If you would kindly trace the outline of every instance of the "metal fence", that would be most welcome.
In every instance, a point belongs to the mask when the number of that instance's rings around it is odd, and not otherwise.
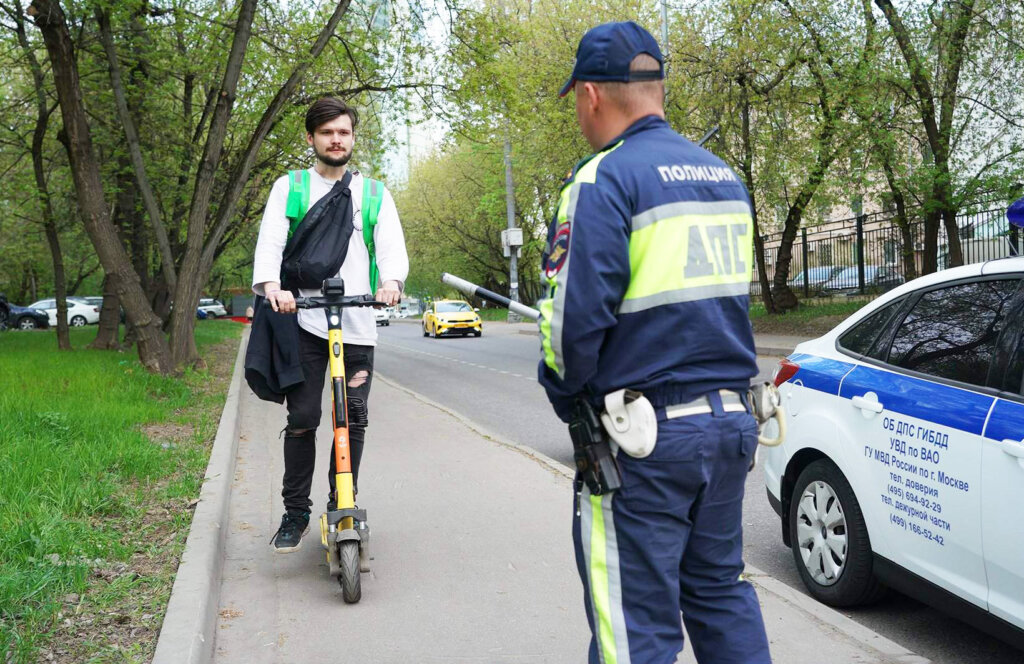
[[[891,213],[882,212],[830,222],[814,229],[803,229],[792,245],[792,256],[787,283],[798,297],[834,296],[860,294],[877,294],[898,286],[908,279],[904,255],[904,238]],[[960,213],[956,219],[965,264],[1021,254],[1022,244],[1018,228],[1010,225],[1004,207]],[[909,227],[915,273],[920,276],[924,255],[924,222],[914,222]],[[763,236],[765,251],[764,259],[769,282],[774,278],[782,237],[781,233]],[[938,245],[938,266],[940,270],[949,267],[948,244],[944,226],[940,225]],[[761,287],[756,270],[751,285],[751,295],[760,295]]]

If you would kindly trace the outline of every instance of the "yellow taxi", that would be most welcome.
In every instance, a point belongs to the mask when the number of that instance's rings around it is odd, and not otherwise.
[[[422,328],[423,336],[429,336],[435,338],[448,334],[466,336],[472,333],[475,337],[480,337],[482,333],[482,321],[476,310],[463,300],[453,300],[443,299],[434,301],[428,305],[422,319]]]

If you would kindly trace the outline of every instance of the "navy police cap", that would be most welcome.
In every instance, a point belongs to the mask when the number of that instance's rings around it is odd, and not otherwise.
[[[576,62],[571,76],[558,95],[563,98],[572,88],[576,81],[619,81],[623,82],[664,79],[663,57],[657,42],[649,32],[633,21],[602,24],[591,29],[582,38],[577,49]],[[648,54],[659,62],[659,70],[630,72],[630,63],[639,54]]]

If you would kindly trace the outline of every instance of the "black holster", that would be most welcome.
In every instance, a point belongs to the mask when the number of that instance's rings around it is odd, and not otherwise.
[[[578,473],[578,478],[587,484],[591,494],[600,495],[619,489],[622,484],[620,472],[616,461],[611,452],[607,435],[603,428],[597,413],[591,404],[584,399],[580,398],[575,401],[569,426],[569,430],[574,449],[574,458]]]

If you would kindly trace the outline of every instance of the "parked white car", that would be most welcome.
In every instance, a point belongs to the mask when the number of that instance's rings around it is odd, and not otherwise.
[[[392,316],[392,312],[391,308],[385,307],[380,308],[375,308],[374,310],[375,321],[377,326],[389,326]]]
[[[801,578],[813,597],[833,606],[851,606],[876,600],[888,586],[932,604],[1003,639],[1024,648],[1024,462],[1024,256],[948,269],[904,284],[873,301],[823,337],[803,343],[781,363],[775,379],[782,396],[788,432],[784,444],[766,451],[764,471],[769,500],[782,520],[782,538],[791,549]]]
[[[66,298],[68,308],[67,319],[69,325],[76,327],[98,323],[100,315],[100,307],[76,299]],[[55,299],[46,299],[30,304],[29,308],[45,311],[48,317],[49,324],[52,328],[57,325],[57,308]]]
[[[226,309],[221,301],[211,298],[200,298],[197,309],[206,313],[208,317],[222,317],[227,315]]]

